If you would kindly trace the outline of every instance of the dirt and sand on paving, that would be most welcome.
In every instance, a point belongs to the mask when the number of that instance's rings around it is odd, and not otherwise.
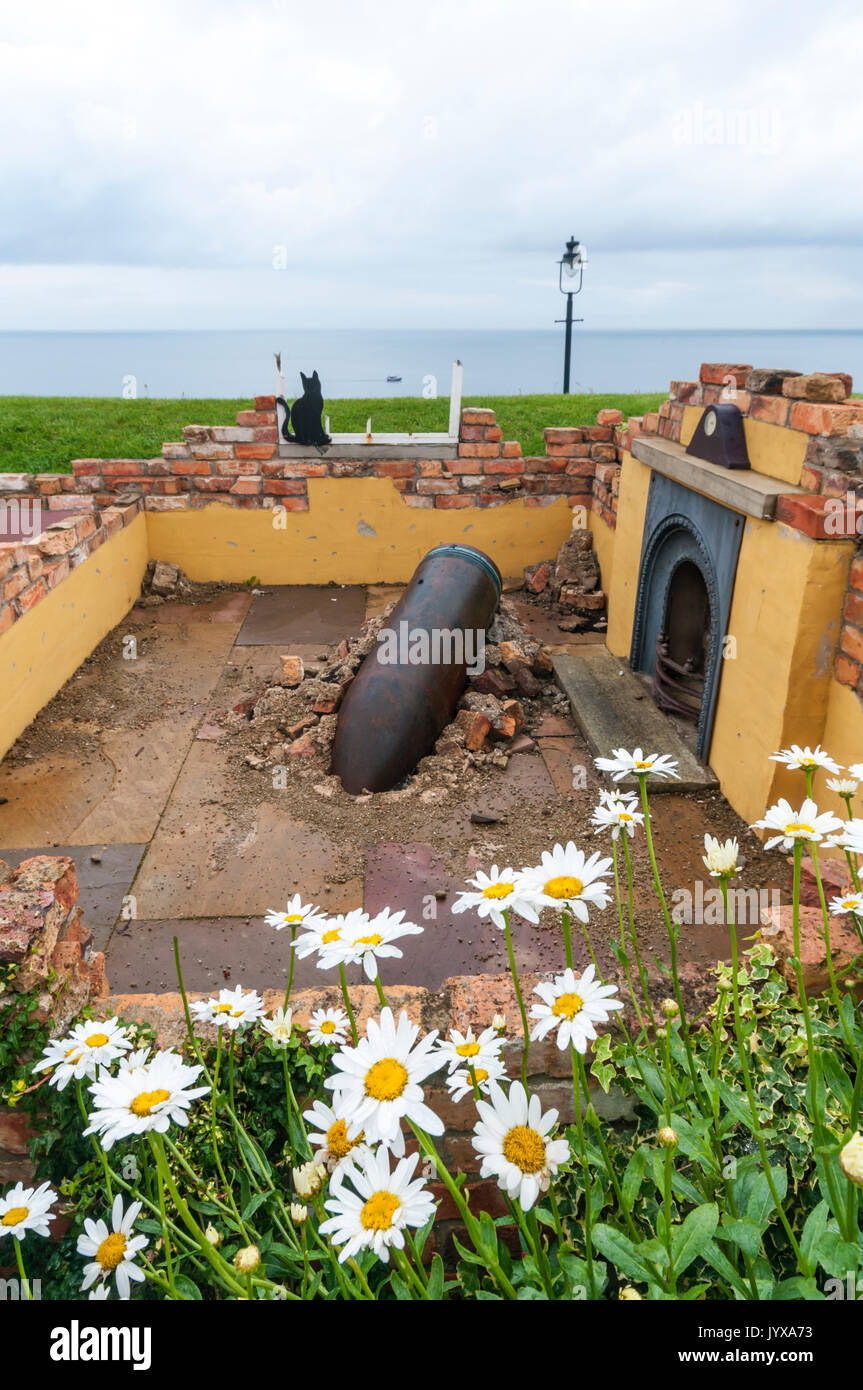
[[[151,592],[101,644],[19,739],[0,766],[0,852],[71,847],[84,888],[120,845],[140,847],[117,868],[116,919],[100,933],[113,990],[149,991],[173,987],[171,941],[177,933],[188,958],[189,988],[210,988],[230,980],[252,986],[279,986],[288,954],[261,918],[295,892],[329,910],[399,908],[428,928],[383,974],[384,981],[437,986],[446,975],[504,970],[507,962],[501,934],[467,914],[453,917],[451,907],[466,877],[480,867],[538,864],[542,851],[571,839],[587,852],[611,853],[608,835],[596,836],[589,821],[602,784],[550,669],[547,650],[571,650],[602,635],[561,630],[549,608],[523,592],[506,594],[489,635],[487,679],[499,694],[468,688],[459,713],[406,784],[383,794],[349,796],[328,769],[339,701],[401,590],[381,587],[317,592],[320,641],[257,640],[253,620],[258,594],[244,587],[190,585],[182,580],[163,596]],[[739,838],[746,888],[787,890],[787,867],[781,856],[769,855],[717,791],[680,794],[664,790],[652,798],[655,840],[667,891],[710,883],[701,861],[704,833]],[[633,842],[636,913],[645,960],[667,956],[667,942],[642,835]],[[538,927],[515,924],[516,958],[525,969],[559,969],[560,934],[551,921]],[[726,928],[707,924],[681,928],[680,958],[703,968],[729,953]],[[316,620],[295,626],[313,600],[304,590],[273,591],[288,617],[283,631],[314,635]],[[618,931],[614,906],[596,918],[591,941],[602,965],[615,966],[609,938]],[[300,964],[298,982],[320,983],[311,961]],[[268,639],[280,630],[270,617],[259,634]],[[282,657],[301,657],[304,677],[297,683],[297,666]]]

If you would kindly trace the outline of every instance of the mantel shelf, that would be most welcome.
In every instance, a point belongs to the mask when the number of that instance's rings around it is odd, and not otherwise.
[[[632,441],[632,455],[660,474],[729,508],[758,519],[771,520],[775,518],[777,499],[781,496],[805,493],[805,489],[750,470],[731,470],[688,455],[682,445],[660,437],[635,436]]]

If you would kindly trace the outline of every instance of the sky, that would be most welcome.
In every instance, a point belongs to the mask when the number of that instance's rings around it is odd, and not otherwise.
[[[563,313],[556,266],[569,234],[587,246],[588,260],[577,311],[591,329],[724,328],[859,328],[863,319],[863,189],[858,148],[863,121],[863,11],[858,3],[732,0],[708,8],[677,0],[433,0],[329,0],[300,4],[293,0],[34,0],[26,5],[0,0],[0,329],[250,329],[293,324],[306,328],[546,328]]]

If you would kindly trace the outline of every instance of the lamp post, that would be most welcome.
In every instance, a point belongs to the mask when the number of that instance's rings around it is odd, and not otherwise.
[[[579,293],[582,287],[583,268],[587,261],[586,249],[571,236],[566,244],[565,251],[559,262],[559,289],[567,296],[566,319],[556,321],[565,323],[565,348],[563,394],[570,394],[570,367],[572,332],[572,301],[575,294]]]

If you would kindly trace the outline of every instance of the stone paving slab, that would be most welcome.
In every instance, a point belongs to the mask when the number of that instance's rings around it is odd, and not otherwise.
[[[82,910],[84,926],[93,932],[93,950],[103,950],[121,913],[124,898],[129,892],[146,846],[142,844],[101,844],[87,845],[54,845],[0,850],[0,856],[13,868],[26,859],[40,855],[67,856],[73,860],[79,887],[78,905]]]
[[[290,962],[288,931],[278,932],[267,925],[262,917],[225,917],[155,920],[139,919],[121,923],[114,932],[106,952],[106,970],[113,993],[156,993],[178,989],[173,947],[174,936],[178,937],[185,987],[190,991],[216,991],[225,987],[285,990]],[[298,988],[338,983],[338,976],[319,971],[313,958],[297,962],[293,981]]]
[[[366,608],[366,591],[364,586],[275,586],[254,595],[237,640],[238,646],[284,643],[319,643],[323,645],[340,641],[347,636],[355,634],[365,618]]]
[[[680,736],[671,721],[659,710],[625,660],[613,656],[605,646],[587,646],[575,653],[554,655],[553,662],[558,681],[569,699],[575,721],[585,738],[592,756],[611,756],[617,747],[631,751],[639,745],[646,752],[667,754],[678,763],[679,780],[651,778],[649,789],[650,793],[707,789],[718,786],[718,780],[710,769],[699,762]],[[625,789],[637,790],[636,778],[613,784]]]
[[[151,622],[161,625],[199,623],[231,624],[239,628],[247,614],[252,600],[251,592],[226,592],[206,603],[193,604],[177,600],[166,600],[163,604],[152,607],[136,604],[123,621],[141,624]]]

